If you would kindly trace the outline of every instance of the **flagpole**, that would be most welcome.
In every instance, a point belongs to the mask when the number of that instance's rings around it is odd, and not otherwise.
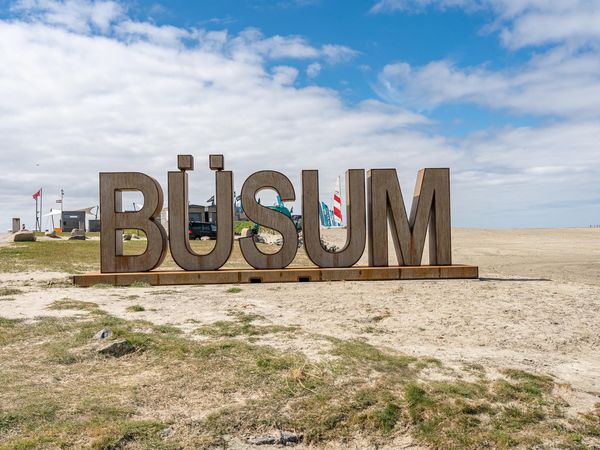
[[[38,203],[38,198],[36,195],[35,202],[35,215],[36,219],[35,226],[35,231],[38,231],[39,222]]]
[[[43,209],[43,188],[40,188],[40,229],[39,231],[41,232],[42,225]]]

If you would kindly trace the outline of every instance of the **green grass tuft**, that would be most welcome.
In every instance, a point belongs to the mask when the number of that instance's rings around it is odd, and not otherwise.
[[[142,306],[137,304],[135,305],[127,306],[126,311],[131,312],[140,312],[145,311],[145,308]]]

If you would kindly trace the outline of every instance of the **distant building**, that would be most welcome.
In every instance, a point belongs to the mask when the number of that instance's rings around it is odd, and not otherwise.
[[[86,211],[63,211],[61,215],[61,228],[63,232],[69,232],[75,229],[79,229],[86,230]]]

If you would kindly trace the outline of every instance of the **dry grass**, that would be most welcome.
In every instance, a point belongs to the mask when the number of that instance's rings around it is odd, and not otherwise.
[[[361,435],[375,445],[391,443],[396,435],[410,433],[423,444],[438,448],[466,448],[549,447],[582,448],[600,442],[600,408],[572,420],[563,416],[564,402],[553,394],[554,381],[549,377],[507,368],[500,379],[490,379],[482,368],[474,366],[462,371],[449,369],[436,360],[412,357],[376,348],[362,341],[321,337],[330,356],[317,363],[298,353],[286,353],[267,346],[249,343],[252,335],[279,332],[257,323],[266,320],[262,316],[234,313],[230,322],[202,327],[204,338],[200,341],[187,338],[175,328],[119,319],[105,313],[92,303],[64,299],[52,303],[52,309],[74,309],[87,312],[85,316],[66,318],[39,318],[33,323],[0,318],[0,448],[203,448],[227,446],[278,429],[299,432],[308,444],[342,443]],[[95,350],[102,344],[91,337],[101,328],[110,328],[116,338],[127,338],[138,351],[119,359],[99,356]],[[443,371],[448,381],[432,381],[425,376],[432,371]],[[475,381],[466,381],[465,375],[476,373]]]
[[[100,241],[96,240],[80,241],[56,240],[58,241],[41,241],[16,243],[0,248],[0,272],[39,271],[57,271],[69,273],[79,273],[99,270]],[[250,268],[241,254],[239,247],[235,242],[231,257],[223,268]],[[124,241],[124,254],[141,254],[145,249],[147,241],[143,240]],[[215,246],[215,241],[192,241],[191,245],[195,252],[202,254],[207,253]],[[302,247],[290,267],[303,267],[313,266]],[[179,269],[168,253],[160,269]],[[279,250],[279,247],[263,244],[257,244],[264,253],[273,253]]]

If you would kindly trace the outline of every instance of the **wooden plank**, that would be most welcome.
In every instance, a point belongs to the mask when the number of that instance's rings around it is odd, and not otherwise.
[[[474,279],[478,277],[478,267],[465,265],[453,265],[451,266],[408,266],[366,267],[356,266],[348,268],[299,268],[277,269],[226,269],[211,271],[157,271],[132,273],[91,273],[73,276],[73,281],[75,285],[87,287],[102,283],[118,286],[126,286],[136,282],[146,282],[152,285],[216,284],[257,283],[305,282],[326,281],[370,281],[393,280],[456,279]]]

